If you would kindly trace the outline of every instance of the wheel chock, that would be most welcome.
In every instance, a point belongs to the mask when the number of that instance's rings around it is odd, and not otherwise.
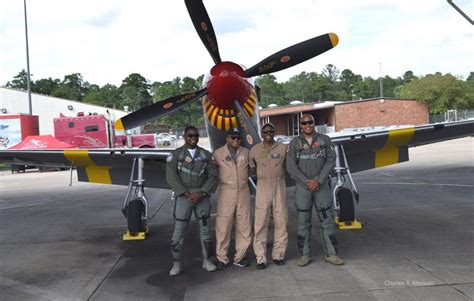
[[[361,222],[355,219],[356,220],[350,221],[340,221],[339,222],[338,217],[335,218],[335,223],[337,224],[339,229],[344,230],[362,229],[362,225]]]
[[[148,233],[148,229],[147,229],[143,232],[139,232],[132,234],[127,230],[123,235],[123,237],[122,237],[124,241],[143,240],[146,238],[146,233]]]

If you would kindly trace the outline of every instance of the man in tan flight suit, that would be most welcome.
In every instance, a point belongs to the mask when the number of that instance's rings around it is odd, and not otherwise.
[[[236,231],[235,238],[235,248],[234,265],[241,267],[250,266],[245,257],[248,248],[251,242],[250,198],[250,193],[248,183],[248,158],[249,150],[240,146],[242,137],[238,130],[233,130],[226,138],[227,144],[216,150],[213,154],[213,158],[217,166],[219,183],[219,190],[217,203],[216,234],[216,254],[218,261],[218,269],[223,269],[229,266],[228,250],[230,244],[231,232],[235,216]]]
[[[274,140],[275,132],[274,124],[266,123],[262,128],[261,134],[263,141],[252,147],[249,157],[249,164],[252,174],[255,170],[257,177],[255,213],[255,235],[253,247],[257,260],[257,269],[264,269],[266,266],[266,259],[268,228],[270,216],[272,213],[274,222],[274,239],[272,255],[273,262],[278,265],[284,265],[284,259],[288,241],[287,225],[288,213],[286,199],[286,187],[285,178],[286,170],[285,166],[286,146],[283,144]]]

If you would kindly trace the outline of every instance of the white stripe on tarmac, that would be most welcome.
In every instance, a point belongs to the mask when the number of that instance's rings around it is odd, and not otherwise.
[[[11,209],[27,207],[36,206],[46,204],[44,203],[36,203],[32,204],[28,204],[13,206],[8,207],[0,208],[0,210],[4,210]]]
[[[395,182],[355,182],[358,183],[362,184],[385,185],[418,185],[437,186],[442,186],[461,187],[474,187],[474,185],[460,184],[452,184],[432,183],[422,183],[424,182],[417,183],[409,182],[411,183]]]

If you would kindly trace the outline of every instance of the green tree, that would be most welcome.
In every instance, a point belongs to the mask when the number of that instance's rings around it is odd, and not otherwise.
[[[255,84],[261,88],[260,100],[260,104],[262,107],[266,107],[270,104],[274,103],[280,105],[284,104],[285,101],[283,85],[277,82],[275,76],[271,74],[265,75],[260,76],[255,80]]]
[[[120,96],[122,100],[122,105],[127,106],[133,111],[140,109],[153,103],[152,98],[149,91],[151,86],[148,82],[144,77],[137,73],[132,73],[127,77],[123,80],[121,85],[119,88]]]
[[[73,73],[65,76],[63,80],[58,87],[54,88],[51,93],[52,96],[63,98],[71,100],[82,101],[87,91],[86,87],[84,85],[83,76],[79,73]]]
[[[450,74],[443,75],[439,73],[432,75],[428,75],[422,78],[413,80],[413,81],[403,86],[400,92],[401,97],[414,99],[428,103],[430,108],[430,112],[436,114],[442,113],[451,109],[469,109],[474,107],[474,101],[469,86],[465,81],[458,79]]]
[[[28,83],[27,77],[27,73],[23,68],[13,79],[10,83],[10,81],[6,83],[6,87],[22,90],[27,90],[27,81]]]
[[[402,84],[406,84],[411,82],[412,81],[416,79],[418,79],[413,73],[413,72],[409,70],[410,71],[407,71],[403,74],[402,79],[403,80]]]
[[[53,90],[58,88],[62,82],[58,79],[54,79],[54,80],[50,77],[46,79],[41,79],[34,82],[32,90],[36,93],[47,95],[51,95]]]
[[[351,70],[347,69],[344,69],[341,73],[340,77],[339,88],[340,92],[342,92],[341,95],[341,99],[337,99],[339,100],[344,101],[352,100],[355,98],[356,94],[355,90],[356,88],[363,80],[362,76],[354,74]]]

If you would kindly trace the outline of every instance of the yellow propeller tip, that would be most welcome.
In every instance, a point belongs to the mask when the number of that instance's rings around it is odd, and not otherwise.
[[[339,40],[338,36],[334,33],[330,33],[327,35],[329,35],[331,42],[332,46],[335,47],[338,45]]]
[[[121,119],[120,119],[116,121],[115,124],[115,128],[116,130],[120,130],[123,131],[124,129],[124,127],[122,123]]]

